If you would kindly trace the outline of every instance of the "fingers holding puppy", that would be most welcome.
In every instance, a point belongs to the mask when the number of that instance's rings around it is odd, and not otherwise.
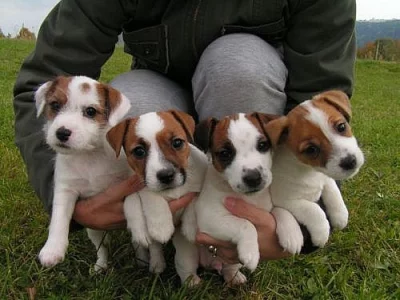
[[[197,232],[199,233],[196,236],[196,243],[200,244],[201,246],[208,247],[212,245],[212,246],[216,248],[215,255],[216,255],[220,258],[226,263],[230,264],[234,264],[239,262],[237,248],[235,244],[225,241],[217,240],[206,234],[201,232]]]
[[[268,212],[248,203],[241,199],[235,198],[225,198],[225,207],[235,216],[246,219],[255,225],[258,235],[258,240],[261,260],[267,260],[280,259],[290,256],[290,254],[284,251],[279,243],[276,232],[276,223],[273,215]],[[239,263],[237,248],[234,244],[224,241],[217,240],[206,234],[201,232],[199,232],[196,237],[196,243],[207,246],[212,245],[217,248],[217,256],[224,260],[227,263]]]
[[[111,186],[104,191],[94,196],[84,199],[82,199],[76,203],[73,215],[73,219],[80,224],[85,227],[98,230],[109,230],[121,228],[126,228],[126,222],[123,207],[125,197],[142,189],[143,188],[143,184],[137,176],[131,176],[129,178]]]
[[[191,192],[190,192],[181,197],[180,198],[169,201],[169,207],[172,213],[173,215],[181,209],[185,208],[197,195],[197,193]]]

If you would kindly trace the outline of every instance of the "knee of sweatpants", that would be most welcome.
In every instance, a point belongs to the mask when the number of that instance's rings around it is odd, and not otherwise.
[[[131,107],[126,117],[135,117],[148,112],[161,111],[172,109],[184,111],[193,114],[194,110],[192,98],[190,92],[176,83],[159,73],[149,70],[132,70],[118,76],[111,81],[109,84],[124,94],[131,101]]]
[[[200,120],[212,116],[217,118],[227,115],[240,112],[249,112],[258,111],[268,113],[283,114],[286,102],[285,87],[287,75],[287,70],[283,62],[281,52],[258,37],[250,34],[230,34],[217,39],[206,48],[201,57],[192,79],[192,84],[195,107]]]

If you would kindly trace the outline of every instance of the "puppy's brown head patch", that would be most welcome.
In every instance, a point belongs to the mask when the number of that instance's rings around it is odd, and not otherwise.
[[[52,81],[47,83],[39,89],[35,96],[37,105],[38,106],[39,104],[38,115],[41,113],[41,110],[44,111],[45,117],[49,120],[53,120],[61,110],[66,104],[68,100],[68,87],[73,77],[60,76]]]
[[[189,143],[191,143],[195,124],[193,118],[186,113],[174,111],[169,111],[165,112],[159,112],[158,114],[163,120],[165,125],[163,130],[157,133],[156,139],[161,150],[166,159],[179,169],[182,170],[186,169],[188,165],[188,159],[190,152]]]
[[[120,92],[108,85],[100,83],[98,83],[96,87],[99,98],[100,106],[100,113],[98,118],[97,119],[98,122],[106,123],[109,120],[111,112],[118,107],[121,101],[121,96]]]
[[[223,170],[229,166],[233,160],[235,156],[236,152],[235,148],[229,138],[228,134],[228,130],[231,120],[237,120],[238,115],[231,115],[233,116],[226,117],[216,122],[214,120],[214,127],[212,133],[210,133],[209,142],[209,149],[214,167],[218,172],[223,172]]]
[[[81,89],[82,93],[87,93],[91,90],[91,86],[87,83],[82,83],[80,86],[80,91]]]
[[[348,137],[352,135],[351,129],[347,121],[351,113],[347,102],[348,98],[344,93],[335,91],[328,91],[313,98],[313,99],[295,107],[288,115],[272,121],[267,126],[267,131],[275,148],[278,144],[285,144],[300,161],[308,165],[315,167],[324,167],[328,161],[333,150],[327,131],[343,136]]]
[[[296,156],[299,160],[308,165],[315,167],[324,167],[328,160],[332,150],[332,146],[329,140],[319,126],[315,124],[306,118],[309,113],[305,108],[299,108],[288,116],[286,144]]]

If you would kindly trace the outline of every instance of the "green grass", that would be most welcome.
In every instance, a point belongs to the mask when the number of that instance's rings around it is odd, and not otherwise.
[[[239,288],[223,287],[221,279],[216,274],[206,271],[201,274],[205,281],[201,287],[191,290],[181,287],[173,266],[173,247],[167,247],[168,269],[160,276],[154,276],[135,266],[127,232],[112,232],[113,242],[111,248],[112,268],[104,275],[95,275],[89,271],[91,263],[95,262],[95,252],[84,231],[70,234],[70,244],[66,260],[61,264],[51,269],[42,268],[35,258],[46,240],[48,219],[28,182],[24,166],[13,141],[12,88],[21,63],[33,47],[32,42],[0,40],[0,247],[0,299],[28,299],[28,291],[35,290],[38,299],[400,299],[400,171],[400,64],[368,61],[358,61],[355,94],[352,101],[354,115],[352,125],[366,155],[366,163],[359,175],[344,183],[343,190],[350,212],[350,224],[344,231],[334,233],[327,247],[310,255],[263,263],[249,278],[248,284]],[[116,53],[103,69],[101,80],[108,81],[117,74],[129,69],[130,59],[118,48]]]

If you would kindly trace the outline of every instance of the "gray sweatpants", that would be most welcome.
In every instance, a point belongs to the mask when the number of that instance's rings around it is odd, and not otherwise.
[[[193,95],[188,91],[161,74],[148,70],[133,70],[116,77],[110,84],[126,95],[132,101],[132,107],[129,116],[134,117],[147,112],[171,109],[177,109],[191,113],[196,112],[200,120],[210,117],[218,118],[234,113],[255,111],[276,114],[283,114],[286,103],[286,96],[284,91],[287,75],[287,71],[279,51],[258,37],[248,34],[229,34],[216,40],[207,47],[202,55],[192,78],[192,85]]]

